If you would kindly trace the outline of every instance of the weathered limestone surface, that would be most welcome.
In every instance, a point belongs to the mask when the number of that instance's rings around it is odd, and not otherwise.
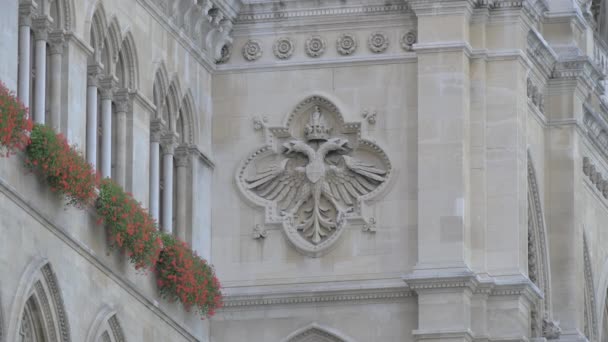
[[[31,294],[40,299],[40,313],[51,313],[45,335],[62,334],[57,341],[480,341],[605,340],[608,275],[608,99],[603,79],[608,75],[608,37],[602,36],[608,14],[606,2],[585,0],[419,0],[397,1],[369,0],[175,0],[4,0],[0,5],[0,78],[11,90],[28,93],[30,104],[47,103],[40,113],[84,153],[97,142],[95,167],[104,168],[145,206],[157,208],[161,222],[212,263],[223,285],[225,307],[213,319],[203,321],[177,304],[159,298],[152,274],[138,274],[118,252],[109,250],[103,227],[97,226],[93,208],[65,210],[61,199],[22,167],[23,154],[0,161],[0,341],[41,341],[28,326],[34,324]],[[47,74],[36,74],[35,40],[48,39]],[[102,98],[113,122],[102,133]],[[47,77],[46,94],[35,94],[37,78]],[[87,111],[98,115],[99,132],[87,122]],[[20,44],[31,26],[30,46]],[[19,58],[26,50],[31,54],[29,63]],[[19,78],[22,72],[29,78],[28,88]],[[97,108],[86,101],[97,96]],[[104,135],[111,148],[102,150]]]

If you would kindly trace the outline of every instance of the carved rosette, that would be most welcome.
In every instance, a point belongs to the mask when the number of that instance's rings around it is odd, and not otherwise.
[[[371,51],[375,53],[381,53],[387,50],[389,43],[388,36],[383,32],[373,32],[369,37],[368,42],[368,46]]]
[[[322,55],[325,51],[326,47],[326,43],[325,39],[320,36],[316,35],[315,35],[308,38],[305,43],[305,48],[306,54],[310,57],[318,57]]]
[[[243,56],[246,60],[250,61],[254,61],[258,59],[262,56],[263,51],[259,41],[255,40],[248,40],[244,45],[242,50]]]
[[[300,103],[288,116],[283,126],[266,127],[264,131],[266,144],[256,149],[243,160],[237,169],[236,184],[245,198],[254,204],[265,208],[265,225],[280,225],[291,244],[300,252],[311,257],[319,257],[334,246],[350,222],[369,226],[368,232],[375,230],[376,220],[365,218],[366,203],[384,190],[392,174],[392,166],[387,154],[376,143],[361,137],[361,122],[346,123],[339,109],[331,102],[322,96],[311,96]]]
[[[293,55],[294,49],[294,43],[292,39],[285,37],[277,39],[273,46],[273,51],[275,56],[280,59],[289,59]]]
[[[338,53],[342,55],[349,55],[353,54],[356,50],[358,45],[357,40],[355,35],[350,33],[342,33],[338,38],[336,44]]]
[[[413,46],[417,41],[417,31],[413,30],[407,32],[402,36],[401,41],[401,45],[403,49],[407,51],[411,51]]]

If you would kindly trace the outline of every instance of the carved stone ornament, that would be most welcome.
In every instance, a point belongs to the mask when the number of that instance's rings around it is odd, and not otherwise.
[[[243,56],[246,60],[250,61],[254,61],[260,58],[261,57],[263,52],[259,41],[255,40],[248,40],[244,45],[242,50]]]
[[[266,116],[260,117],[257,116],[253,118],[253,124],[254,130],[258,131],[265,127],[266,124],[268,120]]]
[[[273,46],[273,51],[276,57],[280,59],[289,59],[293,55],[294,49],[294,43],[292,39],[285,37],[277,39]]]
[[[264,226],[260,224],[256,224],[253,230],[253,234],[252,235],[253,239],[263,239],[267,237],[267,231],[264,227]]]
[[[367,223],[365,223],[362,230],[365,232],[374,233],[376,232],[376,221],[374,217],[370,217]]]
[[[543,319],[542,329],[543,331],[543,337],[544,337],[548,340],[559,339],[559,338],[561,334],[561,330],[559,322],[554,321],[549,318],[547,314]]]
[[[381,53],[387,50],[389,43],[388,36],[383,32],[375,32],[370,35],[370,36],[368,40],[368,46],[371,51],[375,53]]]
[[[336,106],[324,97],[312,96],[301,102],[287,118],[284,126],[269,127],[265,130],[266,144],[258,148],[242,161],[237,171],[236,182],[243,195],[254,204],[265,207],[265,224],[280,225],[293,246],[302,253],[314,257],[320,256],[337,242],[349,220],[369,221],[363,218],[366,200],[370,200],[385,188],[392,171],[391,162],[382,148],[370,141],[361,137],[361,124],[344,122],[344,118]]]
[[[353,54],[356,50],[358,45],[355,34],[345,33],[339,36],[336,43],[337,51],[342,55],[349,55]]]
[[[325,39],[320,36],[316,35],[313,35],[306,40],[305,45],[305,50],[307,55],[311,57],[318,57],[322,55],[325,51],[326,47],[326,43]]]
[[[376,123],[377,116],[377,112],[378,111],[365,109],[362,114],[362,117],[367,120],[369,124],[373,124],[372,125]]]
[[[403,49],[407,51],[411,51],[413,46],[417,41],[417,31],[413,30],[407,32],[402,36],[401,41],[401,45]]]
[[[228,62],[231,56],[232,52],[232,44],[227,43],[229,44],[224,44],[221,49],[220,56],[219,60],[218,58],[215,64],[224,64]]]

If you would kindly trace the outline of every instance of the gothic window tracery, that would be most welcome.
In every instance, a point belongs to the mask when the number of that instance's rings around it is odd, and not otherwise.
[[[531,309],[531,329],[532,337],[558,338],[560,333],[559,325],[552,318],[550,279],[548,261],[548,255],[546,230],[537,181],[536,171],[530,154],[528,151],[528,277],[543,293],[543,297],[536,306]]]
[[[190,92],[182,95],[178,79],[174,79],[167,87],[167,76],[163,63],[156,73],[153,89],[153,96],[156,109],[155,118],[151,121],[150,150],[151,155],[150,178],[150,205],[152,216],[158,220],[161,229],[174,234],[182,240],[186,239],[185,227],[188,221],[187,217],[191,211],[190,202],[191,175],[190,154],[190,148],[194,142],[192,133],[193,103]]]
[[[6,341],[31,342],[48,342],[52,341],[63,342],[71,342],[70,330],[63,303],[62,295],[59,289],[57,279],[48,261],[41,259],[35,259],[26,270],[20,283],[24,285],[17,290],[16,298],[24,298],[23,303],[18,301],[12,311],[13,317],[9,327],[9,333]]]

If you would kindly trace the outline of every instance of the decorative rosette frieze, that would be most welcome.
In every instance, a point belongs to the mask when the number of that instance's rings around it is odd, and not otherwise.
[[[371,51],[375,53],[381,53],[385,51],[386,51],[389,46],[389,40],[387,35],[385,32],[381,32],[377,31],[379,32],[374,32],[369,36],[368,41],[368,46]]]
[[[358,44],[357,39],[355,35],[351,33],[342,33],[338,38],[336,42],[337,51],[341,55],[352,55],[356,51]]]
[[[401,37],[401,45],[403,49],[407,51],[411,51],[413,47],[413,46],[417,41],[417,31],[413,30],[411,30],[407,32]]]
[[[248,40],[244,45],[242,49],[243,56],[246,60],[250,61],[254,61],[258,59],[262,56],[263,51],[260,42],[256,40]]]
[[[292,39],[286,37],[282,37],[277,39],[273,46],[273,52],[276,57],[280,59],[289,59],[293,54],[295,45]]]
[[[314,35],[310,37],[305,41],[305,48],[306,54],[310,57],[319,57],[325,52],[327,43],[324,38],[318,35]]]

